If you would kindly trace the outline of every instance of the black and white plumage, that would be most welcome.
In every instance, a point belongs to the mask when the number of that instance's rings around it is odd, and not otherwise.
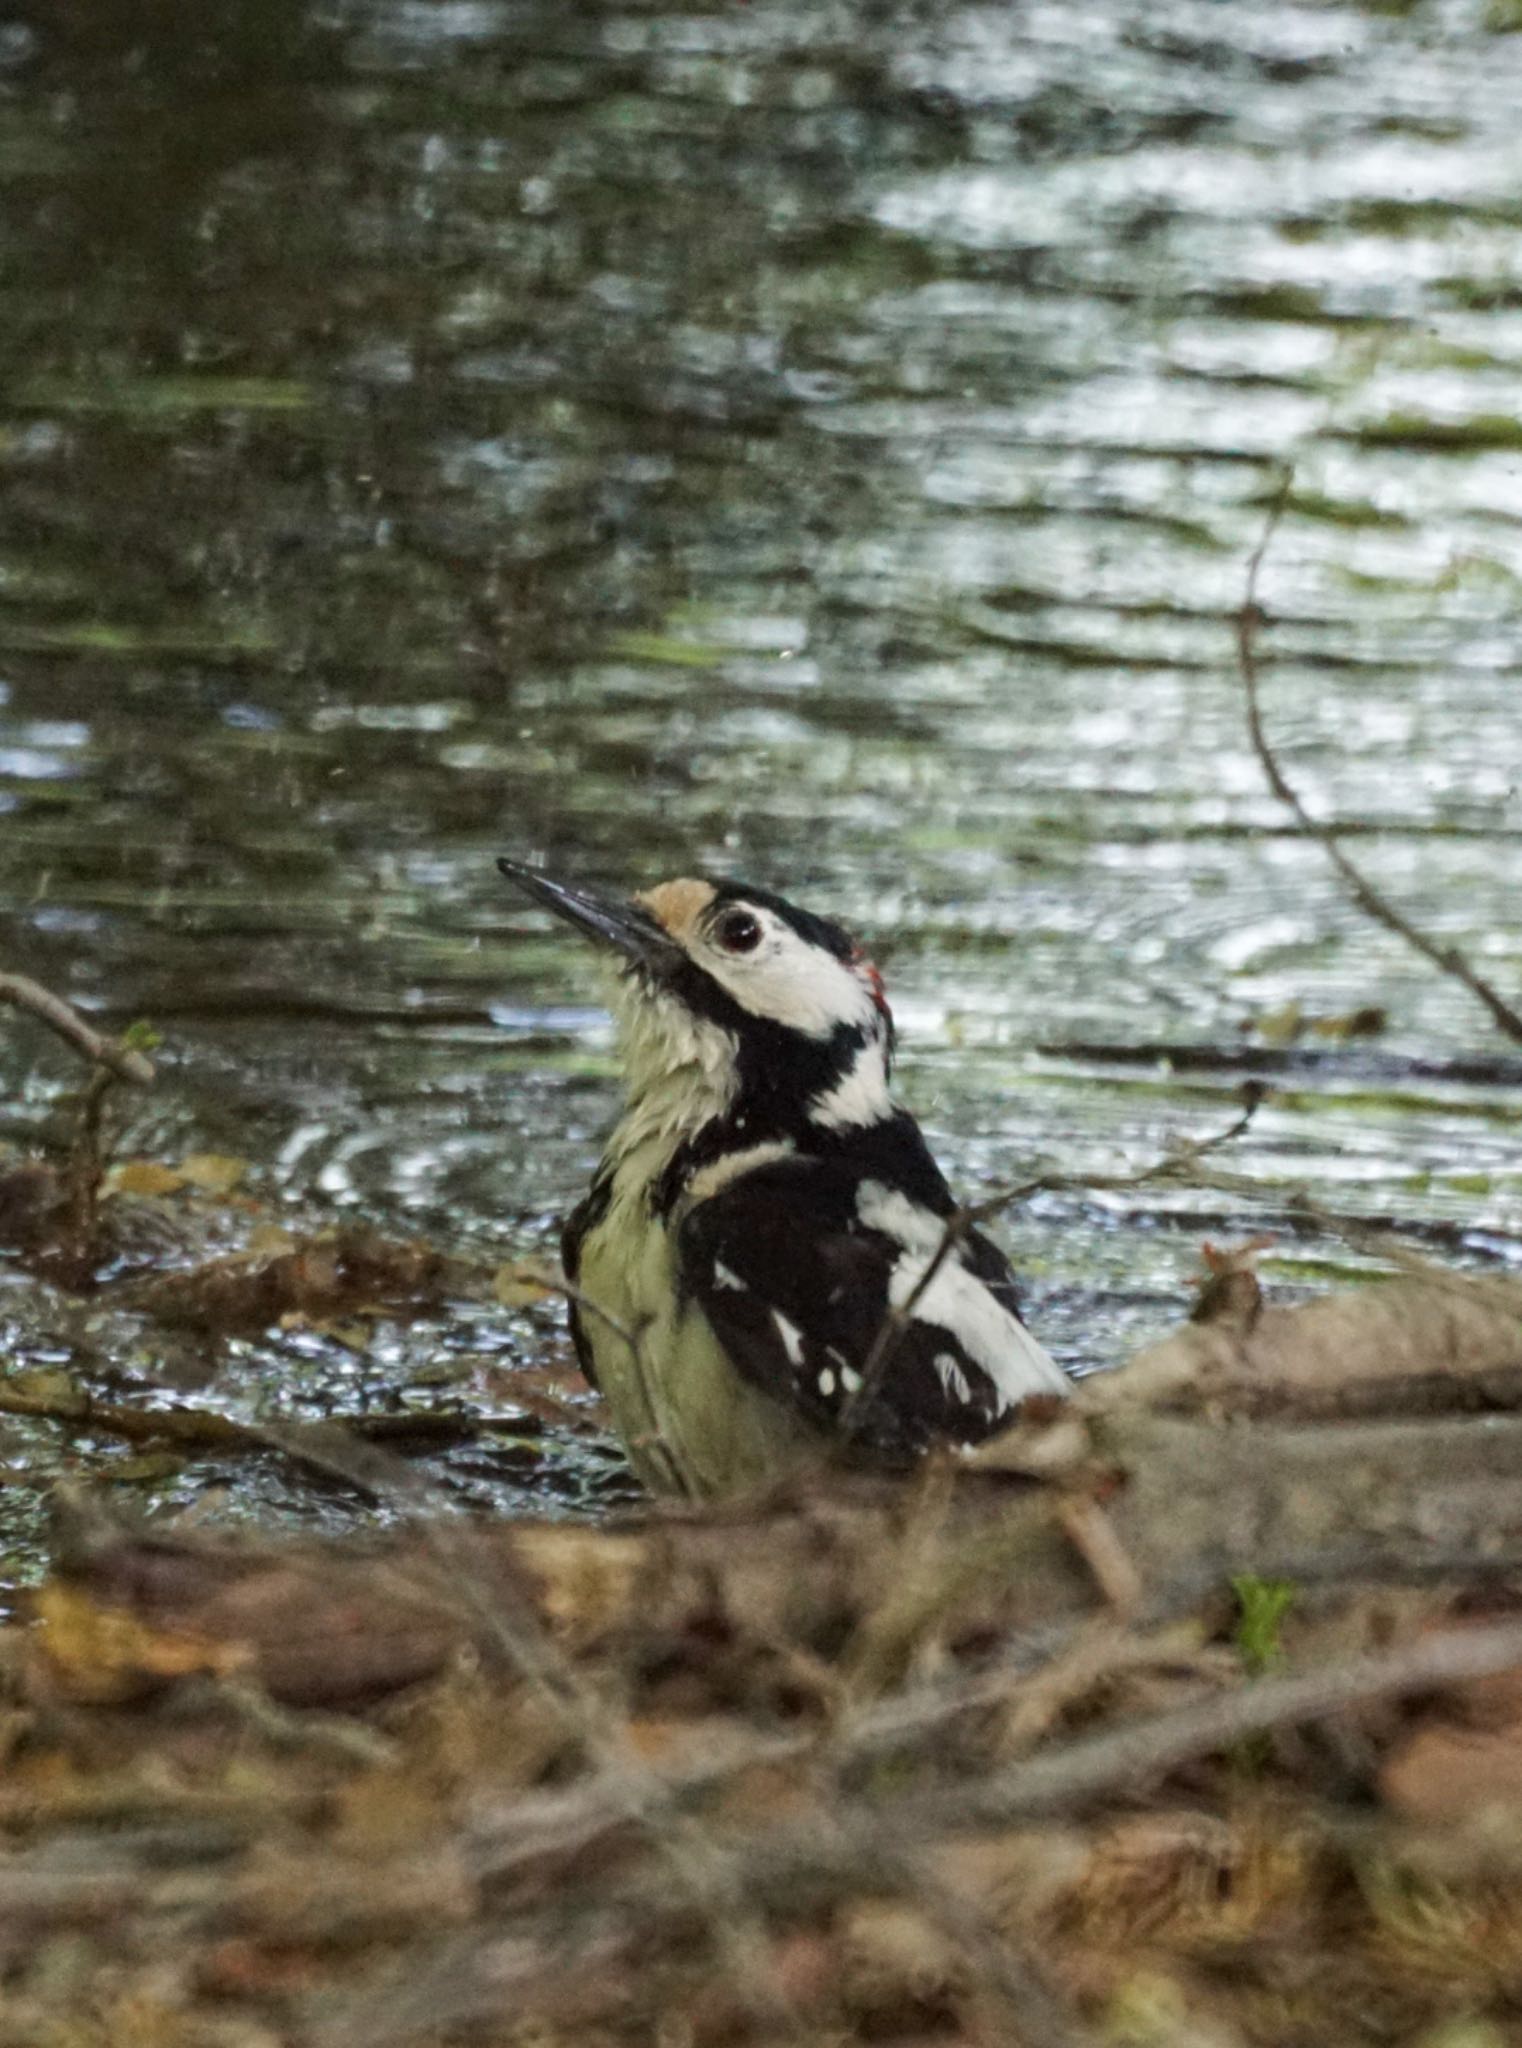
[[[821,1451],[903,1465],[937,1442],[972,1445],[1006,1425],[1026,1396],[1066,1391],[1067,1378],[1024,1327],[1012,1275],[1000,1251],[976,1230],[943,1245],[955,1202],[914,1121],[889,1096],[893,1028],[879,974],[845,931],[765,890],[731,882],[677,880],[621,904],[504,860],[503,871],[536,900],[615,949],[628,1100],[589,1193],[566,1224],[563,1259],[577,1297],[571,1321],[582,1368],[603,1390],[637,1469],[654,1486],[696,1494],[731,1492]],[[884,1335],[890,1310],[908,1307],[908,1318]]]

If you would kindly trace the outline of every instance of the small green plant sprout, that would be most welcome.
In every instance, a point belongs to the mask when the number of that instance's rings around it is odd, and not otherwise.
[[[1232,1638],[1250,1676],[1260,1676],[1283,1662],[1285,1656],[1280,1636],[1283,1622],[1299,1591],[1292,1581],[1262,1578],[1250,1573],[1236,1575],[1229,1581],[1240,1610]]]

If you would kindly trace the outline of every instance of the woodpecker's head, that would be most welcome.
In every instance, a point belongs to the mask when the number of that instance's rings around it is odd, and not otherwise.
[[[687,1075],[714,1099],[708,1113],[737,1115],[750,1129],[788,1132],[803,1121],[834,1130],[876,1122],[892,1113],[888,1092],[893,1026],[880,975],[860,947],[842,927],[757,886],[724,880],[683,879],[666,882],[623,902],[553,880],[541,872],[503,858],[499,868],[532,899],[606,945],[620,958],[617,994],[632,1099]]]

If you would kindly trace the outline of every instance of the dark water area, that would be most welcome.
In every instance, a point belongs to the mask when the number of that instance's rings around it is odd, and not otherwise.
[[[249,1192],[298,1226],[352,1217],[495,1259],[543,1249],[585,1179],[617,1097],[594,963],[504,889],[493,856],[531,853],[605,884],[711,869],[766,881],[857,926],[883,963],[903,1033],[901,1088],[969,1193],[1045,1169],[1121,1170],[1225,1122],[1250,1067],[1279,1086],[1227,1163],[1262,1192],[1044,1196],[1007,1221],[1037,1326],[1059,1356],[1097,1365],[1175,1322],[1203,1239],[1279,1230],[1265,1273],[1288,1290],[1358,1270],[1358,1255],[1284,1221],[1287,1186],[1355,1215],[1415,1222],[1451,1257],[1509,1259],[1522,1214],[1516,1081],[1481,1012],[1355,910],[1270,795],[1248,743],[1230,625],[1283,463],[1294,479],[1262,581],[1265,713],[1288,769],[1412,917],[1522,995],[1522,733],[1514,672],[1522,528],[1522,16],[1505,0],[1370,5],[1108,0],[1087,7],[745,3],[705,12],[522,0],[69,0],[0,4],[0,964],[41,978],[115,1026],[146,1016],[166,1035],[159,1088],[130,1106],[124,1149],[163,1160],[209,1149],[250,1159]],[[348,1412],[503,1375],[552,1351],[551,1317],[480,1308],[354,1344],[311,1330],[225,1347],[201,1396],[244,1416]],[[596,1509],[617,1468],[583,1450],[509,1434],[424,1463],[446,1496],[471,1505]],[[161,1377],[153,1330],[60,1316],[31,1283],[0,1269],[0,1355],[17,1364]],[[79,1077],[31,1024],[0,1011],[0,1140],[46,1137]],[[226,1513],[340,1519],[366,1511],[271,1461],[257,1470],[191,1466],[136,1490],[149,1503],[227,1485]],[[126,1454],[15,1424],[0,1442],[0,1536],[30,1542],[45,1481]],[[1377,1040],[1274,1042],[1288,1004],[1316,1017],[1385,1008]]]

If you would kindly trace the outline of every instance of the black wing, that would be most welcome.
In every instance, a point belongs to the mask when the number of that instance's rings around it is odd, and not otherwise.
[[[1009,1269],[991,1242],[973,1234],[952,1253],[900,1333],[878,1356],[869,1385],[864,1385],[894,1292],[902,1302],[939,1238],[942,1220],[840,1161],[794,1158],[756,1169],[692,1210],[679,1229],[679,1267],[684,1290],[697,1302],[744,1380],[798,1409],[825,1433],[842,1434],[858,1449],[894,1461],[914,1457],[934,1441],[977,1442],[1004,1425],[1023,1394],[1062,1387],[1063,1376],[1019,1324]]]
[[[566,1218],[561,1234],[561,1263],[568,1285],[575,1288],[579,1276],[581,1247],[587,1234],[606,1214],[612,1196],[612,1175],[600,1169],[588,1193]],[[567,1305],[568,1325],[580,1370],[594,1390],[598,1387],[592,1348],[575,1300],[569,1299]]]

